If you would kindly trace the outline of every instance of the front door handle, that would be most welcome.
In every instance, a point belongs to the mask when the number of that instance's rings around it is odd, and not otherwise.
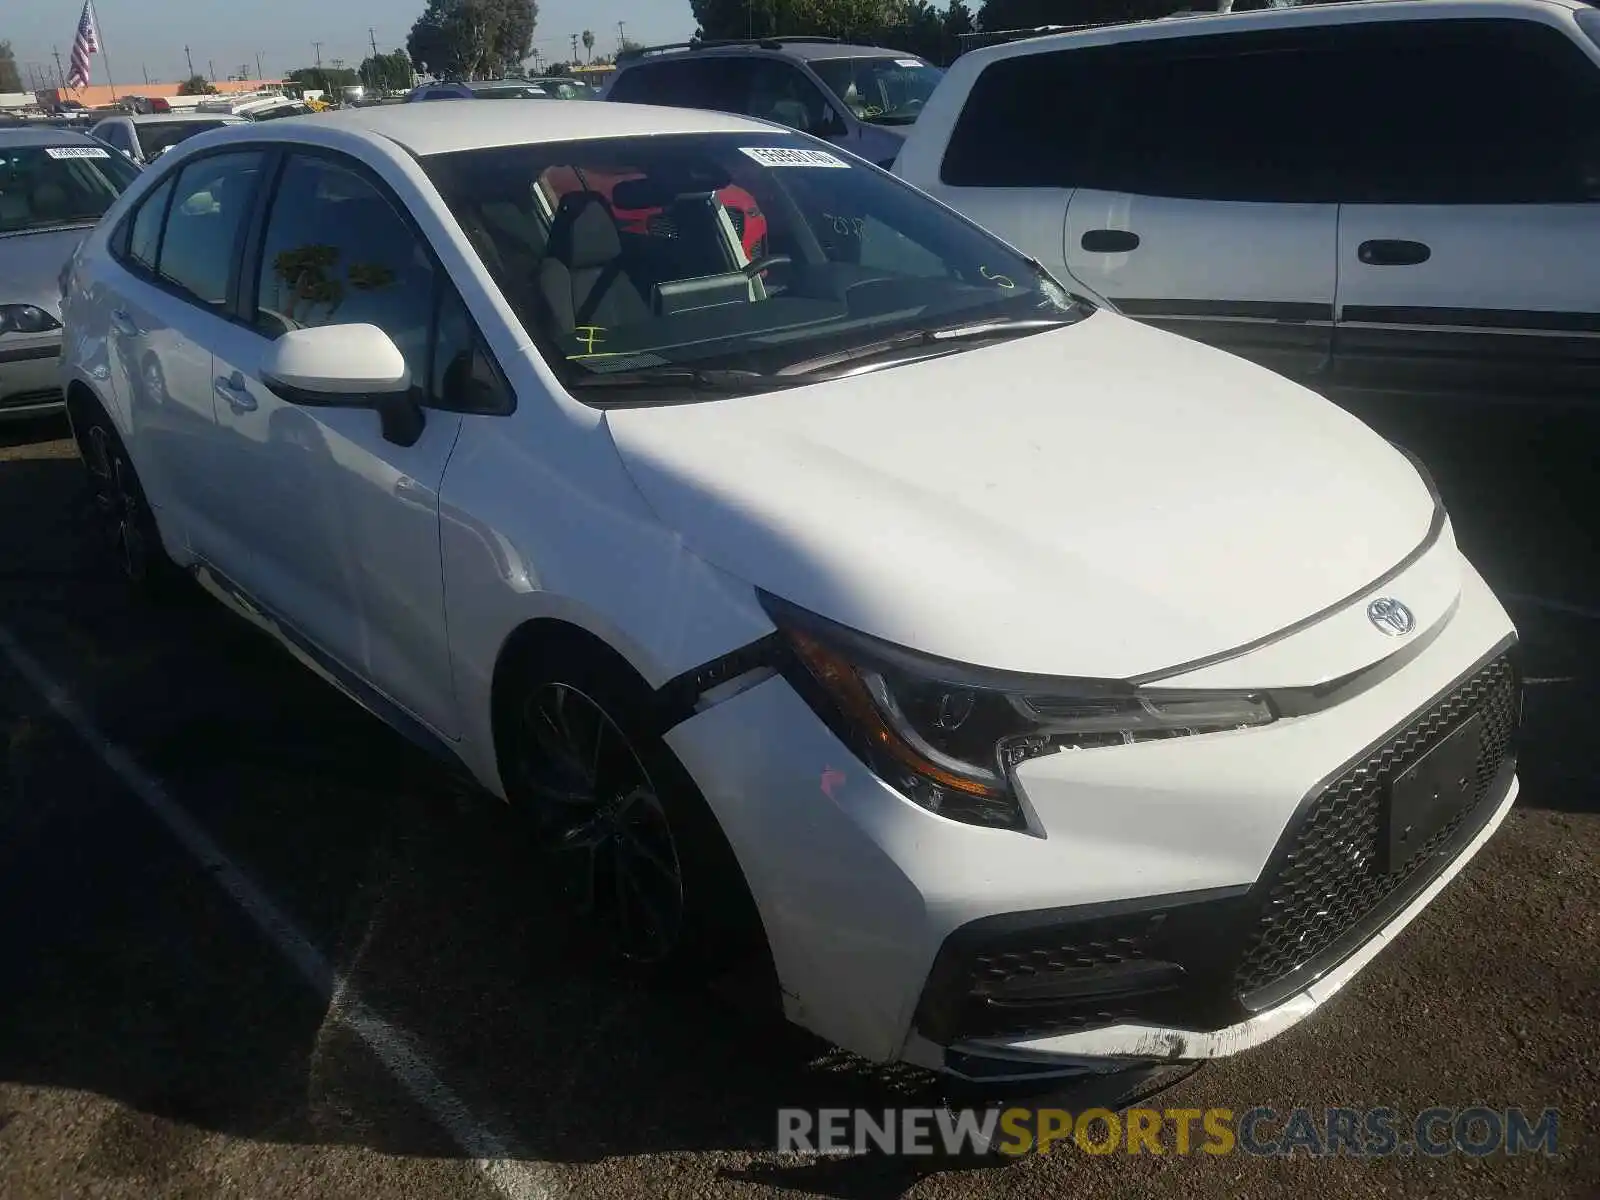
[[[1416,265],[1426,262],[1431,256],[1431,248],[1425,244],[1417,241],[1398,239],[1375,239],[1362,242],[1358,247],[1358,260],[1365,265]]]
[[[241,373],[236,371],[231,377],[217,376],[214,382],[215,393],[229,404],[230,408],[237,413],[257,410],[258,403],[254,396],[250,394]]]
[[[140,335],[141,331],[129,312],[122,309],[116,309],[111,312],[111,322],[116,331],[122,335],[132,337]]]
[[[1083,250],[1088,252],[1105,253],[1128,252],[1138,248],[1141,241],[1140,236],[1130,230],[1094,229],[1085,232],[1080,239],[1080,244]]]

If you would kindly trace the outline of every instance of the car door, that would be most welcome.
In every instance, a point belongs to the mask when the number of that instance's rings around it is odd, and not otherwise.
[[[1459,391],[1593,394],[1600,378],[1600,53],[1590,55],[1558,28],[1533,20],[1472,19],[1377,23],[1335,30],[1349,63],[1351,84],[1341,122],[1348,191],[1339,218],[1336,368],[1339,379],[1355,384]]]
[[[127,408],[142,482],[153,506],[167,511],[166,527],[187,545],[219,561],[227,556],[229,538],[218,521],[217,489],[223,484],[217,469],[211,347],[220,332],[230,328],[232,287],[237,270],[237,249],[258,184],[263,156],[258,150],[208,154],[189,161],[148,192],[112,240],[120,271],[109,280],[112,384]]]
[[[328,669],[355,677],[447,737],[457,731],[445,625],[439,538],[439,486],[462,423],[462,413],[430,407],[420,437],[410,446],[386,440],[377,412],[363,407],[314,407],[287,402],[263,384],[258,367],[271,340],[292,328],[369,322],[389,333],[408,360],[414,393],[425,401],[433,396],[430,374],[436,307],[449,284],[399,202],[371,172],[343,156],[297,150],[283,158],[243,282],[251,303],[248,321],[227,329],[217,344],[218,425],[232,488],[223,505],[226,523],[246,542],[249,554],[232,579]]]
[[[1316,375],[1329,367],[1336,272],[1337,207],[1332,197],[1333,171],[1304,122],[1329,96],[1324,57],[1316,48],[1320,29],[1127,42],[1080,51],[1056,84],[1093,123],[1073,147],[1080,166],[1067,165],[1064,180],[1076,185],[1067,207],[1064,254],[1070,273],[1108,298],[1126,314],[1299,376]]]

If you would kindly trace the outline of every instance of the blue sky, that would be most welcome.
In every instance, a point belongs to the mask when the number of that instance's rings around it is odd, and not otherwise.
[[[373,27],[382,52],[401,45],[424,0],[224,0],[96,0],[102,40],[117,84],[141,84],[146,69],[152,81],[175,81],[188,75],[183,48],[188,44],[196,70],[207,75],[213,62],[219,79],[248,62],[254,75],[257,52],[269,76],[314,62],[313,40],[320,40],[323,64],[338,57],[352,66],[369,53],[368,28]],[[570,35],[588,28],[596,34],[596,51],[615,51],[620,20],[630,38],[647,42],[682,40],[694,32],[689,0],[540,0],[535,50],[562,60],[570,56]],[[54,69],[53,48],[67,62],[83,0],[5,0],[0,36],[10,40],[26,84],[30,61]],[[107,83],[105,57],[95,57],[93,83]]]

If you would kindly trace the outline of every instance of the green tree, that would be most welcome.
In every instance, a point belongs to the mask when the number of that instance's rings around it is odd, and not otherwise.
[[[340,88],[361,83],[360,78],[355,70],[348,68],[314,67],[304,67],[287,72],[284,79],[300,88],[321,90],[337,101]]]
[[[1033,28],[1043,25],[1072,25],[1129,20],[1151,19],[1166,15],[1183,6],[1174,0],[985,0],[978,14],[978,27],[985,32]]]
[[[13,93],[25,91],[10,42],[5,40],[0,40],[0,93]]]
[[[517,66],[530,55],[537,14],[536,0],[428,0],[427,7],[414,24],[406,41],[410,57],[418,67],[439,78],[477,78],[498,76]]]
[[[217,94],[217,90],[203,75],[196,74],[179,84],[178,95],[190,96]]]
[[[593,62],[593,48],[595,44],[595,36],[591,30],[585,29],[582,33],[580,39],[586,53],[586,57],[589,62]]]
[[[387,54],[380,54],[368,57],[360,64],[359,73],[362,81],[367,85],[392,91],[408,89],[412,86],[413,72],[411,60],[404,49],[397,49]]]

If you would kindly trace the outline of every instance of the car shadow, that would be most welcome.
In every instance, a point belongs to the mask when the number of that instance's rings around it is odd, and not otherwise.
[[[731,968],[708,985],[651,981],[607,962],[565,912],[525,824],[505,806],[402,740],[193,587],[153,604],[131,598],[89,534],[81,464],[68,458],[0,461],[0,508],[30,517],[0,529],[0,627],[330,959],[342,984],[332,1003],[286,966],[261,932],[32,687],[0,659],[0,912],[0,954],[11,969],[0,993],[0,1083],[95,1094],[124,1106],[97,1134],[84,1169],[161,1158],[209,1131],[277,1144],[356,1144],[397,1156],[462,1156],[384,1070],[350,1011],[357,1004],[423,1047],[444,1083],[520,1157],[562,1164],[699,1151],[732,1152],[749,1179],[862,1200],[897,1194],[946,1160],[771,1163],[779,1109],[937,1104],[943,1093],[925,1071],[872,1065],[820,1043],[773,1012],[761,975]]]
[[[725,1179],[858,1200],[899,1195],[929,1173],[973,1168],[965,1159],[793,1159],[774,1155],[779,1108],[867,1108],[938,1102],[942,1090],[925,1072],[876,1066],[823,1046],[770,1013],[759,985],[733,970],[710,986],[668,986],[610,966],[571,920],[518,815],[420,753],[194,590],[158,606],[132,601],[85,533],[81,466],[45,454],[0,462],[0,586],[0,624],[281,908],[334,963],[343,987],[332,1004],[287,968],[256,928],[39,697],[0,662],[0,713],[7,750],[0,801],[0,957],[14,972],[0,992],[0,1082],[83,1091],[119,1100],[127,1109],[92,1152],[111,1159],[137,1145],[147,1154],[197,1128],[269,1142],[356,1144],[399,1155],[460,1156],[383,1070],[350,1013],[356,1002],[424,1047],[446,1084],[520,1156],[561,1164],[638,1157],[643,1185],[666,1195],[678,1152],[725,1153]],[[1544,683],[1529,694],[1525,803],[1592,805],[1581,706]],[[1551,649],[1539,668],[1587,676],[1595,657],[1592,636],[1529,624],[1527,638]],[[1460,535],[1498,553],[1497,528],[1516,538],[1520,515],[1478,526],[1465,516]],[[1458,491],[1473,509],[1470,471],[1441,469],[1441,485]]]

